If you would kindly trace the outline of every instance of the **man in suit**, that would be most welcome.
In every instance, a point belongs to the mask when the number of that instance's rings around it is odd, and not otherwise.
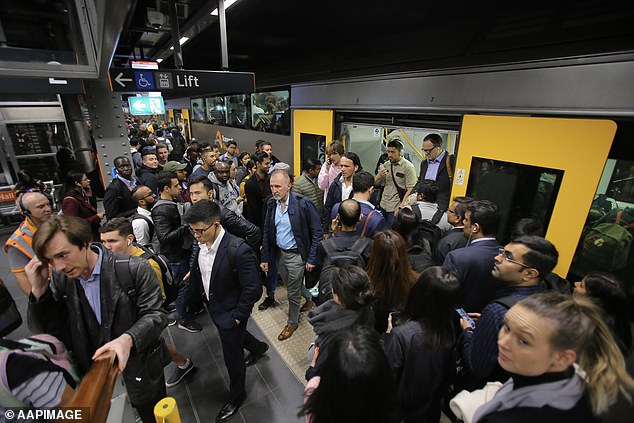
[[[258,340],[246,330],[247,322],[254,304],[261,294],[260,284],[255,254],[251,248],[242,240],[226,232],[220,222],[220,209],[218,205],[209,200],[201,200],[192,205],[184,216],[184,220],[194,235],[199,245],[197,257],[191,270],[191,283],[201,285],[208,311],[218,330],[222,345],[224,361],[230,378],[230,392],[228,401],[221,409],[216,418],[216,423],[226,422],[235,415],[246,398],[245,379],[247,365],[255,363],[268,349],[268,344]],[[245,362],[243,348],[248,350],[250,354]]]
[[[288,290],[289,308],[289,317],[286,325],[277,338],[281,341],[287,339],[294,333],[298,326],[300,311],[305,311],[312,306],[312,296],[303,283],[304,271],[310,272],[314,271],[317,261],[317,247],[323,236],[320,220],[315,206],[310,199],[290,193],[291,184],[289,175],[285,171],[276,170],[271,174],[270,181],[272,196],[267,203],[264,225],[262,261],[260,267],[264,273],[269,272],[269,262],[277,261],[278,272],[286,284]],[[301,295],[306,299],[304,310],[300,309]]]
[[[455,168],[455,156],[448,156],[448,152],[443,149],[442,144],[442,137],[438,134],[428,134],[423,141],[422,150],[426,156],[426,160],[421,161],[419,176],[419,183],[425,180],[433,180],[437,183],[439,192],[437,202],[441,210],[447,210],[449,202],[453,177],[453,172]]]
[[[120,156],[114,159],[114,165],[117,172],[116,176],[106,189],[103,200],[106,218],[111,219],[115,217],[130,217],[136,213],[137,206],[136,202],[132,199],[132,193],[135,189],[138,183],[137,179],[134,177],[132,165],[129,158],[124,156]]]
[[[464,220],[466,213],[468,204],[474,200],[469,197],[461,197],[455,197],[446,212],[446,220],[453,228],[442,238],[437,243],[435,254],[435,261],[438,265],[442,265],[448,253],[456,249],[465,247],[467,244],[467,238],[464,233]]]
[[[467,238],[467,246],[450,252],[445,259],[442,267],[456,272],[461,285],[461,295],[459,306],[471,312],[480,312],[482,308],[495,298],[497,283],[491,272],[495,263],[494,259],[499,253],[500,246],[495,237],[499,223],[499,214],[498,207],[490,201],[483,200],[481,201],[473,201],[467,208],[464,221],[464,233]]]

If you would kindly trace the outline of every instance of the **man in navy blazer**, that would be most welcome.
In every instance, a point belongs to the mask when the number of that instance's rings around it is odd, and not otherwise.
[[[303,283],[304,271],[313,272],[317,263],[317,247],[323,237],[319,216],[315,206],[310,199],[291,193],[291,182],[288,173],[282,170],[276,170],[271,174],[270,181],[272,197],[267,203],[263,235],[263,248],[261,268],[265,273],[269,271],[269,262],[276,260],[278,272],[287,285],[289,304],[289,317],[286,325],[278,337],[280,341],[288,339],[298,327],[299,311],[306,311],[314,307],[312,296]],[[301,295],[307,300],[300,310]]]
[[[499,214],[498,207],[490,201],[483,200],[472,202],[468,205],[464,220],[464,232],[468,240],[467,246],[449,252],[444,261],[442,267],[456,272],[461,285],[461,294],[459,302],[459,306],[463,308],[468,312],[479,312],[490,302],[494,299],[498,284],[492,274],[495,258],[499,253],[500,246],[495,237],[499,223]]]
[[[426,156],[426,160],[421,161],[418,184],[420,184],[425,180],[435,180],[439,190],[436,202],[441,210],[446,211],[448,207],[449,203],[453,177],[453,172],[455,168],[455,156],[448,156],[449,153],[443,149],[441,136],[437,134],[428,134],[423,141],[422,150]]]
[[[252,364],[268,350],[268,344],[258,340],[246,330],[248,320],[255,301],[261,297],[261,289],[255,254],[250,246],[240,238],[236,237],[225,231],[220,222],[221,214],[219,206],[208,200],[201,200],[192,205],[184,216],[184,221],[193,233],[199,245],[198,253],[191,269],[190,282],[201,285],[208,311],[218,330],[222,345],[224,361],[230,377],[230,393],[228,402],[223,406],[216,418],[217,423],[225,422],[235,415],[246,398],[245,381],[246,365]],[[250,354],[245,363],[243,348],[249,350]]]

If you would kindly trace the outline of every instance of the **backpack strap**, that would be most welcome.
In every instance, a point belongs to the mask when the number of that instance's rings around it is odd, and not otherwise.
[[[412,210],[419,221],[422,221],[422,216],[421,211],[417,204],[413,204],[411,207]]]
[[[373,209],[368,215],[365,220],[360,236],[363,237],[366,231],[370,218],[376,211],[376,209]]]
[[[350,247],[350,250],[355,252],[359,254],[361,257],[362,253],[370,242],[370,239],[364,237],[360,237],[360,238],[356,240],[354,244]]]
[[[132,270],[130,264],[130,257],[126,258],[115,258],[115,274],[120,285],[126,293],[132,300],[136,305],[136,299],[137,295],[136,288],[134,282],[134,278]]]
[[[232,269],[234,269],[237,267],[236,260],[236,256],[237,252],[241,245],[241,244],[245,242],[242,238],[238,237],[234,237],[236,238],[232,239],[229,245],[228,249],[229,263]]]
[[[331,256],[332,254],[336,253],[337,249],[333,239],[332,238],[328,238],[322,242],[322,245],[325,251],[327,256]]]
[[[523,299],[522,297],[508,296],[496,299],[493,302],[501,305],[508,309],[509,309],[521,300]]]
[[[154,226],[153,221],[152,221],[146,216],[136,213],[138,214],[136,214],[132,216],[132,221],[139,219],[143,220],[147,223],[149,231],[149,237],[151,241],[153,239],[154,231]]]
[[[437,225],[440,221],[440,220],[443,215],[443,210],[438,209],[434,215],[433,216],[431,220],[430,220],[432,224]]]

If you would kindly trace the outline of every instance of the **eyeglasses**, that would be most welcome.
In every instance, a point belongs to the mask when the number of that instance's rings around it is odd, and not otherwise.
[[[430,153],[435,149],[438,147],[436,146],[433,147],[428,149],[423,148],[422,150],[425,154],[429,154]]]
[[[498,255],[502,255],[502,256],[504,260],[521,266],[528,269],[529,269],[533,268],[529,266],[512,259],[509,256],[510,253],[503,248],[499,248],[501,249],[498,249]]]
[[[215,222],[203,229],[195,229],[190,226],[189,228],[192,233],[196,235],[202,235],[213,226],[217,223]]]

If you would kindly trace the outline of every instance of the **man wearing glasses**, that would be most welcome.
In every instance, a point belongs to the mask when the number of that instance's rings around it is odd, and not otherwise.
[[[442,148],[442,139],[440,135],[434,133],[426,136],[423,141],[422,150],[427,159],[421,162],[419,176],[419,184],[426,180],[435,180],[439,190],[437,201],[438,206],[442,211],[447,210],[449,203],[453,173],[455,166],[455,156],[451,156]]]
[[[245,380],[246,366],[255,363],[269,348],[268,344],[257,339],[245,328],[255,301],[261,297],[261,288],[256,257],[251,247],[241,239],[226,232],[221,223],[221,211],[218,205],[209,200],[199,200],[185,213],[184,220],[198,242],[199,248],[191,269],[190,283],[202,286],[203,298],[212,320],[217,327],[222,345],[224,362],[230,378],[230,391],[228,400],[219,412],[215,420],[218,423],[226,422],[235,415],[246,398]],[[247,349],[250,354],[245,360],[243,349]]]
[[[557,263],[558,259],[558,252],[553,244],[542,237],[527,235],[515,239],[508,244],[504,248],[500,248],[491,272],[494,278],[501,283],[501,287],[496,293],[496,300],[490,303],[482,310],[481,314],[473,313],[471,317],[479,317],[474,329],[462,317],[461,324],[464,331],[462,353],[470,373],[470,385],[467,389],[477,389],[483,386],[487,381],[496,381],[505,382],[511,376],[501,368],[497,362],[498,352],[497,342],[498,334],[503,328],[505,315],[511,305],[524,298],[547,289],[542,277],[549,275]]]

